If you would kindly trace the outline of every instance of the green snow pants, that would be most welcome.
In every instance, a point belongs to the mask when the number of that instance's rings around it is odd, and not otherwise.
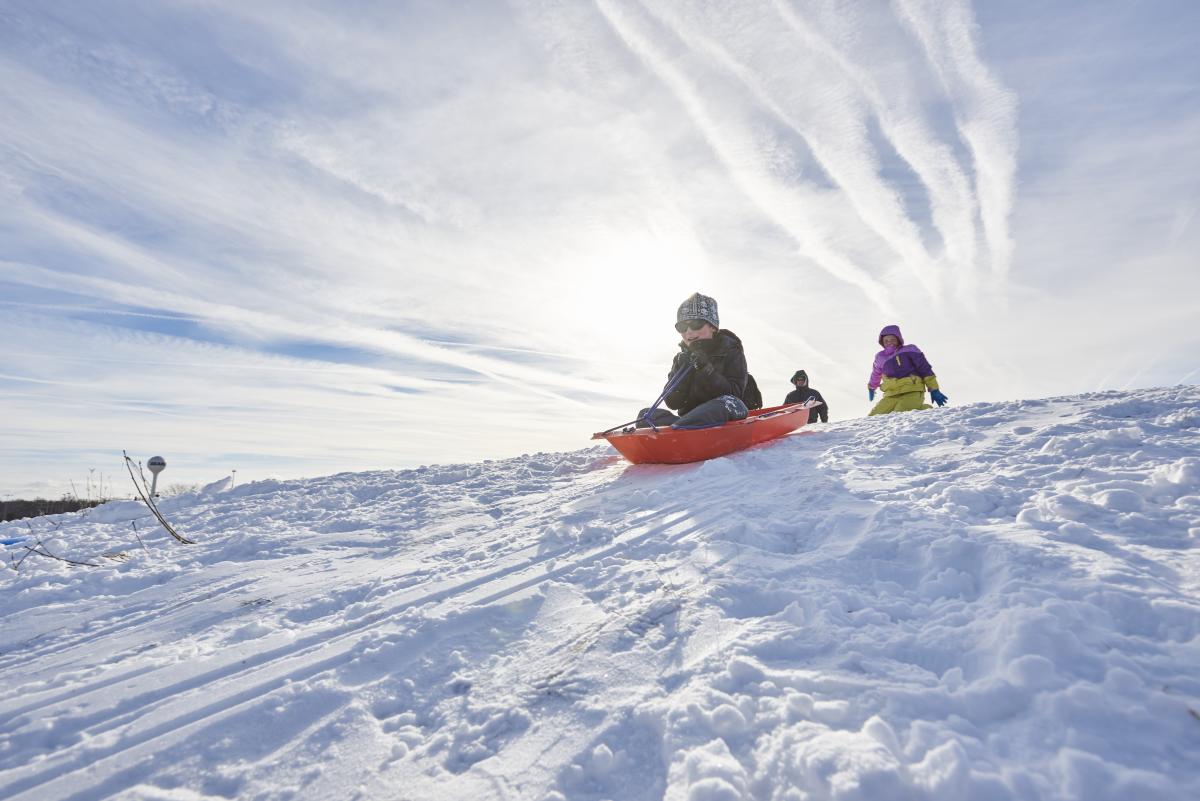
[[[932,409],[929,404],[924,403],[924,391],[885,396],[870,410],[869,416],[885,414],[897,412]]]
[[[868,414],[871,416],[906,411],[931,409],[932,407],[924,402],[924,397],[927,386],[923,380],[916,376],[909,376],[902,378],[885,378],[880,386],[885,395]],[[932,378],[932,388],[936,388],[936,378]]]

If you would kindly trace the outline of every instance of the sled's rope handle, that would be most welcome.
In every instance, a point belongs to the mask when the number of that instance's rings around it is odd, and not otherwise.
[[[652,416],[654,411],[677,386],[681,383],[683,379],[692,369],[692,364],[688,362],[673,376],[671,376],[659,397],[647,410],[641,418],[657,433],[658,427],[652,422]]]
[[[640,422],[645,421],[656,433],[658,429],[651,419],[653,412],[680,383],[692,369],[692,365],[688,363],[681,368],[677,373],[670,377],[660,396],[647,410],[643,416],[627,423],[623,423],[606,430],[599,437],[630,425],[635,425]]]

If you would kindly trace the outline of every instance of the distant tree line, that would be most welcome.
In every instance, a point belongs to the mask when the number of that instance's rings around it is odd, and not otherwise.
[[[68,496],[58,500],[51,500],[39,498],[31,500],[8,500],[0,502],[0,522],[47,515],[74,512],[86,508],[95,507],[104,501],[98,500],[86,500]]]

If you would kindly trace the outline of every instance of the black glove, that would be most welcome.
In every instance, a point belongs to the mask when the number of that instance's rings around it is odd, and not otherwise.
[[[681,370],[689,367],[691,363],[687,352],[685,349],[683,352],[676,354],[672,362],[669,373],[669,377],[673,377]]]
[[[689,350],[687,354],[694,370],[708,374],[713,372],[713,366],[707,355],[702,352]]]

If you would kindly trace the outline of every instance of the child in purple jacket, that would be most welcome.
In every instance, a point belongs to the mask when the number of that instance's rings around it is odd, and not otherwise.
[[[948,399],[941,391],[931,366],[921,350],[913,344],[905,344],[899,327],[895,325],[888,325],[881,330],[878,341],[883,349],[876,354],[868,383],[869,399],[874,400],[876,389],[883,388],[883,397],[868,415],[933,408],[924,403],[924,392],[928,388],[931,400],[939,406],[944,406]]]

